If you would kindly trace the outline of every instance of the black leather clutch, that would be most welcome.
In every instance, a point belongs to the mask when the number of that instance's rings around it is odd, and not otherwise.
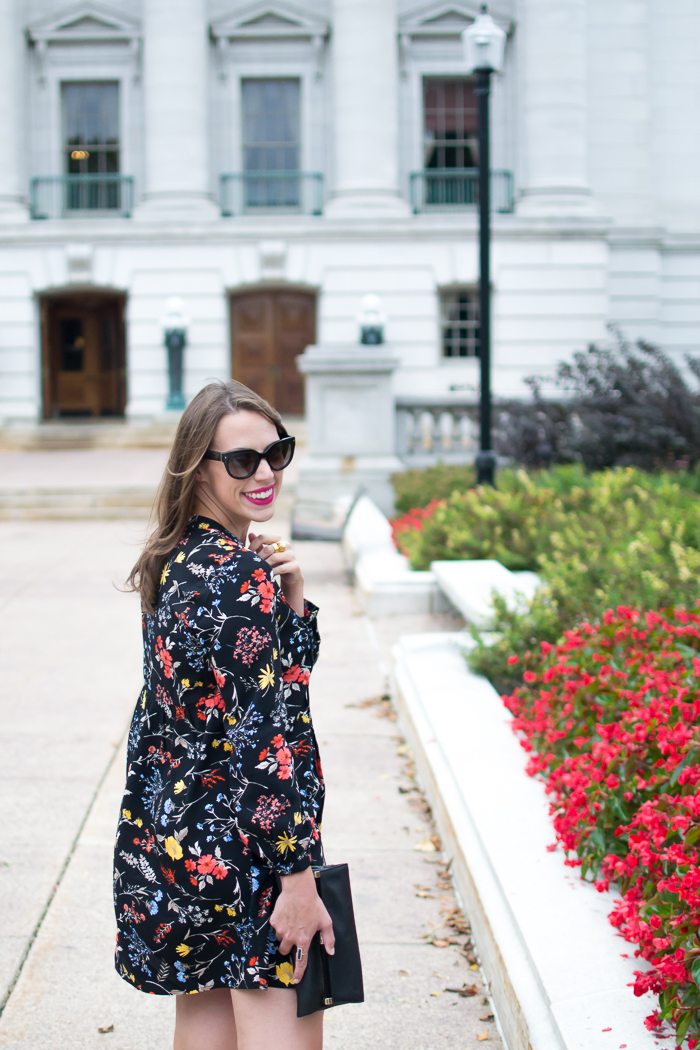
[[[309,948],[307,967],[303,977],[297,987],[297,1016],[302,1017],[333,1006],[364,1001],[362,970],[352,900],[348,864],[338,864],[313,867],[317,890],[331,918],[335,936],[335,953],[329,956],[320,942],[320,933],[316,933]]]

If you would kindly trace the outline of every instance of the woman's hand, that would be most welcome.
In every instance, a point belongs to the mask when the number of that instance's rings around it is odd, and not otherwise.
[[[249,546],[250,550],[260,555],[271,567],[280,578],[282,593],[289,604],[299,616],[304,616],[303,578],[300,567],[292,550],[289,546],[285,544],[285,550],[279,553],[274,551],[274,544],[282,541],[280,536],[265,534],[259,534],[249,533]]]
[[[294,984],[299,983],[307,967],[309,946],[315,933],[320,929],[323,945],[328,954],[334,954],[334,935],[331,919],[317,892],[312,867],[302,872],[282,877],[282,891],[278,898],[270,920],[280,944],[280,953],[286,956],[295,946],[297,951],[294,966]]]

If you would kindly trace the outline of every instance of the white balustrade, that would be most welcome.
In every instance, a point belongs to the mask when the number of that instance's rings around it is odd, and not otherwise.
[[[449,401],[445,399],[415,400],[400,397],[396,404],[396,453],[407,465],[426,466],[442,461],[448,463],[466,463],[472,461],[477,450],[475,412],[474,407]]]

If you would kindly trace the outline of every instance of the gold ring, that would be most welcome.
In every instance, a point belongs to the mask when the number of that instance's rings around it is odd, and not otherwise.
[[[286,551],[286,545],[278,541],[272,545],[273,553],[281,553]]]

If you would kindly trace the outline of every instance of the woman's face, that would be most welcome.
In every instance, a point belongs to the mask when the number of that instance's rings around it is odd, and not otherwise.
[[[203,459],[197,473],[198,512],[208,514],[228,527],[244,541],[250,520],[263,523],[273,517],[275,502],[281,486],[283,471],[273,471],[266,460],[262,459],[255,474],[240,481],[230,477],[223,462]],[[279,437],[275,425],[263,416],[251,410],[241,410],[221,418],[210,446],[213,451],[226,452],[239,449],[251,449],[262,452]]]

